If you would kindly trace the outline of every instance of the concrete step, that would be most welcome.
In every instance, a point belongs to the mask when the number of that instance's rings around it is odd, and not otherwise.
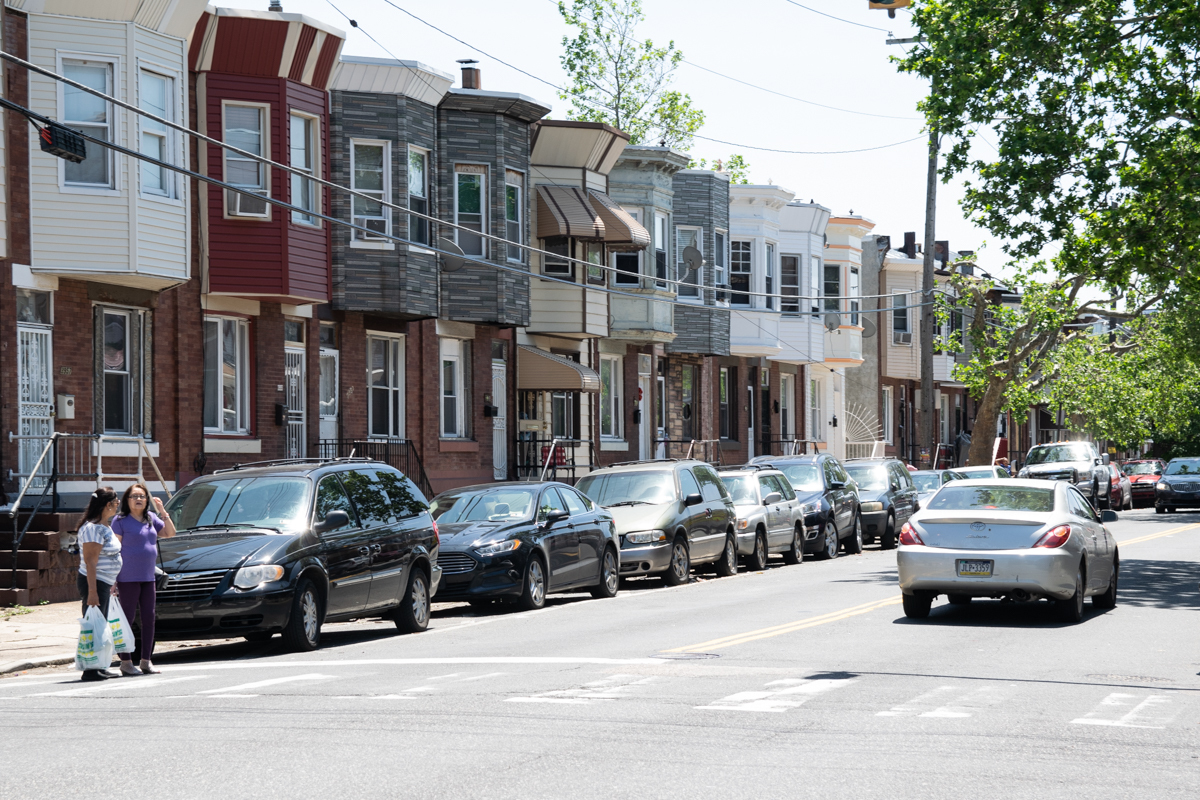
[[[31,604],[30,594],[32,590],[21,588],[17,589],[5,588],[0,588],[0,607],[19,605],[27,606]],[[4,582],[6,586],[11,585],[5,580]]]
[[[76,584],[77,569],[61,567],[46,569],[17,569],[15,573],[16,587],[30,589],[45,588],[68,585],[74,588]],[[0,585],[6,585],[11,586],[14,573],[11,569],[7,571],[0,571]]]
[[[15,605],[32,606],[44,601],[50,603],[78,600],[79,596],[77,588],[74,584],[68,585],[47,586],[32,589],[26,588],[10,589],[6,576],[0,575],[0,583],[6,588],[0,588],[0,608]]]
[[[58,531],[36,531],[30,530],[21,541],[21,549],[30,550],[57,551],[61,549],[61,541]],[[7,542],[11,548],[11,538],[0,536],[0,541]]]
[[[29,569],[46,570],[56,568],[64,568],[77,569],[79,565],[79,556],[62,550],[53,551],[21,549],[17,553],[15,566],[19,569]],[[0,550],[0,570],[12,568],[14,560],[12,550]],[[4,583],[0,578],[0,584]]]

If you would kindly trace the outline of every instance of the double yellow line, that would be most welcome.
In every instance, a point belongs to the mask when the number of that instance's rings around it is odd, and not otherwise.
[[[1125,546],[1139,543],[1171,535],[1185,531],[1200,528],[1200,523],[1194,523],[1160,532],[1139,537],[1127,540],[1117,541],[1118,546]]]

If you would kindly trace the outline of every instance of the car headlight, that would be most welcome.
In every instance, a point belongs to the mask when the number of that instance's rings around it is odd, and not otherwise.
[[[480,555],[487,556],[491,556],[514,551],[522,545],[520,539],[511,539],[486,545],[476,548],[476,552]]]
[[[738,529],[744,529],[748,528],[749,523],[748,519],[742,518],[744,519],[739,519],[737,525]]]
[[[667,536],[666,531],[658,530],[649,531],[633,532],[625,535],[624,540],[625,544],[649,544],[667,541]]]
[[[870,502],[865,502],[860,504],[860,510],[865,513],[878,512],[883,510],[883,503],[879,501],[872,501]]]
[[[820,504],[815,502],[813,503],[807,503],[802,506],[802,511],[805,515],[818,513],[820,509]]]
[[[240,589],[252,589],[264,583],[279,580],[284,576],[284,567],[276,565],[261,565],[240,568],[234,578],[233,585]]]
[[[1164,491],[1170,491],[1171,487],[1169,483],[1164,482],[1160,482],[1156,484],[1156,489]]]

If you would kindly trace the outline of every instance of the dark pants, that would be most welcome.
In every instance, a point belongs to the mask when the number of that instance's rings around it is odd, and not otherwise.
[[[97,579],[96,586],[100,610],[107,620],[112,585]],[[79,573],[77,577],[77,585],[81,598],[81,615],[86,616],[88,606],[87,602],[89,591],[87,577]],[[100,670],[85,670],[84,674],[97,672]]]
[[[140,611],[140,636],[137,641],[137,655],[140,661],[150,661],[154,646],[156,603],[156,584],[152,581],[136,582],[118,581],[117,585],[121,606],[126,618],[132,627],[136,612]],[[120,652],[119,656],[122,661],[131,661],[132,654]]]

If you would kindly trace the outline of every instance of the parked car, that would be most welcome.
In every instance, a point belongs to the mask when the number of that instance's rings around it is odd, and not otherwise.
[[[919,507],[918,493],[920,487],[914,484],[916,473],[911,473],[903,462],[888,457],[848,460],[843,467],[856,484],[864,532],[864,542],[872,542],[878,538],[883,549],[891,549],[895,547],[898,530]]]
[[[821,453],[812,455],[790,456],[762,456],[751,460],[752,464],[769,464],[785,474],[800,500],[805,517],[805,553],[813,553],[824,559],[836,558],[840,547],[850,554],[861,553],[863,540],[863,525],[856,486],[837,459],[830,454]]]
[[[1156,513],[1172,512],[1178,507],[1200,507],[1200,458],[1177,458],[1171,460],[1156,484],[1155,507]]]
[[[1131,480],[1131,490],[1134,506],[1153,505],[1155,498],[1155,487],[1166,466],[1166,462],[1159,459],[1139,459],[1122,462],[1121,469]]]
[[[962,475],[964,479],[1009,479],[1013,476],[999,466],[986,466],[962,467],[955,468],[955,471]]]
[[[431,513],[439,528],[440,541],[439,562],[444,574],[436,596],[437,600],[463,600],[483,604],[498,598],[511,598],[528,611],[544,607],[548,593],[587,589],[596,597],[615,597],[619,583],[619,557],[614,516],[568,485],[559,483],[522,482],[485,484],[454,489],[438,495],[431,503]]]
[[[1108,503],[1109,493],[1106,488],[1111,480],[1107,469],[1110,456],[1098,454],[1094,444],[1086,441],[1076,441],[1034,445],[1027,454],[1025,464],[1018,474],[1019,478],[1058,480],[1068,481],[1073,485],[1098,508]]]
[[[933,598],[944,593],[952,604],[965,605],[974,597],[1008,598],[1021,603],[1046,597],[1055,603],[1061,618],[1072,623],[1081,620],[1085,595],[1099,608],[1115,607],[1120,559],[1117,544],[1104,524],[1116,520],[1116,513],[1106,509],[1101,516],[1075,487],[1063,481],[1035,480],[970,480],[947,485],[902,528],[897,564],[905,615],[914,619],[928,616]]]
[[[365,459],[311,460],[251,463],[195,479],[166,503],[179,535],[159,542],[161,565],[167,576],[158,594],[156,631],[160,640],[239,636],[259,641],[279,632],[290,649],[313,650],[319,645],[323,622],[375,616],[393,619],[401,631],[423,631],[429,623],[430,599],[440,583],[437,529],[421,491],[399,471],[383,463]]]
[[[735,528],[736,514],[732,500],[713,467],[698,460],[653,460],[623,463],[595,470],[580,480],[576,488],[613,514],[620,543],[620,570],[622,576],[661,574],[668,585],[677,585],[687,582],[691,566],[716,563],[718,574],[725,576],[736,574],[738,562]]]
[[[1108,507],[1115,510],[1133,509],[1132,485],[1131,481],[1117,465],[1111,463],[1107,465],[1110,477]]]
[[[965,480],[967,476],[956,470],[942,469],[944,470],[921,470],[910,474],[918,490],[918,499],[920,506],[924,507],[942,486],[954,480]]]
[[[769,553],[782,553],[785,561],[791,565],[802,562],[804,535],[804,514],[799,501],[787,477],[781,472],[768,466],[749,465],[721,470],[719,475],[733,501],[737,518],[736,529],[738,555],[748,557],[750,569],[765,570]]]

